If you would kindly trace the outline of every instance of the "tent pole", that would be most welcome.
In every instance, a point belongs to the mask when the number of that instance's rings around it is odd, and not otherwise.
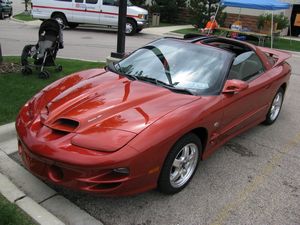
[[[271,27],[271,48],[273,48],[273,23],[274,19],[273,18],[274,14],[272,10],[272,14]]]
[[[215,13],[215,16],[213,22],[214,23],[216,19],[220,6],[220,4],[219,2],[217,9]],[[208,36],[211,32],[211,28],[210,26],[208,33]]]

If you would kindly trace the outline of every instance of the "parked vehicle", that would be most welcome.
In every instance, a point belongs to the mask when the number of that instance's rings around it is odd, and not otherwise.
[[[12,3],[12,1],[6,0],[0,0],[0,19],[4,19],[6,16],[11,17],[13,12]]]
[[[291,55],[280,51],[259,47],[231,39],[211,36],[186,39],[164,38],[153,42],[135,51],[118,63],[110,64],[106,69],[94,69],[75,73],[51,84],[32,98],[21,110],[16,121],[16,127],[19,139],[19,152],[27,168],[35,175],[45,180],[71,188],[106,195],[128,195],[143,192],[157,187],[162,193],[171,194],[179,192],[190,182],[201,160],[206,159],[224,143],[246,130],[261,123],[269,125],[275,122],[280,112],[291,74],[291,67],[286,61]]]
[[[119,0],[32,0],[32,14],[33,18],[42,19],[42,20],[52,18],[56,19],[63,23],[71,28],[76,28],[80,24],[92,24],[104,26],[106,27],[117,28],[118,24]],[[141,31],[148,23],[148,11],[139,7],[135,6],[128,0],[126,30],[126,34],[131,35]]]

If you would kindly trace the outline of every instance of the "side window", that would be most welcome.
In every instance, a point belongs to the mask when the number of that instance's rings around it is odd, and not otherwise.
[[[76,3],[83,3],[83,0],[75,0]]]
[[[264,70],[263,64],[262,63],[258,56],[253,51],[249,51],[241,54],[236,57],[234,61],[230,70],[228,79],[238,79],[240,80],[247,81],[262,73]]]
[[[97,4],[98,2],[98,0],[86,0],[86,3],[89,4]]]
[[[114,6],[115,4],[115,0],[103,0],[103,4],[106,5]]]
[[[55,0],[58,1],[71,2],[73,1],[71,0]]]

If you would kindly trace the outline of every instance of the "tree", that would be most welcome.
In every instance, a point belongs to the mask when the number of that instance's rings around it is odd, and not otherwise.
[[[190,0],[190,5],[189,9],[192,16],[191,20],[192,24],[200,25],[198,26],[200,27],[204,27],[206,23],[210,18],[211,15],[214,15],[217,9],[219,2],[219,0]],[[219,12],[217,16],[221,14]]]
[[[172,23],[176,22],[176,21],[178,17],[178,8],[181,7],[185,7],[186,5],[186,1],[188,0],[153,0],[153,4],[152,8],[153,8],[159,12],[161,17],[161,21],[166,22]]]

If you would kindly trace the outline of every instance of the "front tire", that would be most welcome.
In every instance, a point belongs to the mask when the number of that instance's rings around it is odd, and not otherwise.
[[[158,182],[158,188],[162,193],[169,194],[174,194],[179,192],[186,187],[192,178],[197,168],[202,151],[202,146],[201,141],[195,134],[191,133],[182,137],[174,146],[169,153],[166,159],[162,168],[160,176]]]
[[[279,115],[281,110],[284,97],[284,90],[283,88],[279,88],[279,89],[275,95],[273,99],[272,103],[267,114],[266,119],[264,122],[264,124],[269,125],[273,124],[275,122]]]
[[[125,31],[126,35],[132,36],[133,35],[137,32],[137,25],[135,21],[131,19],[127,19],[126,25],[126,29]]]

